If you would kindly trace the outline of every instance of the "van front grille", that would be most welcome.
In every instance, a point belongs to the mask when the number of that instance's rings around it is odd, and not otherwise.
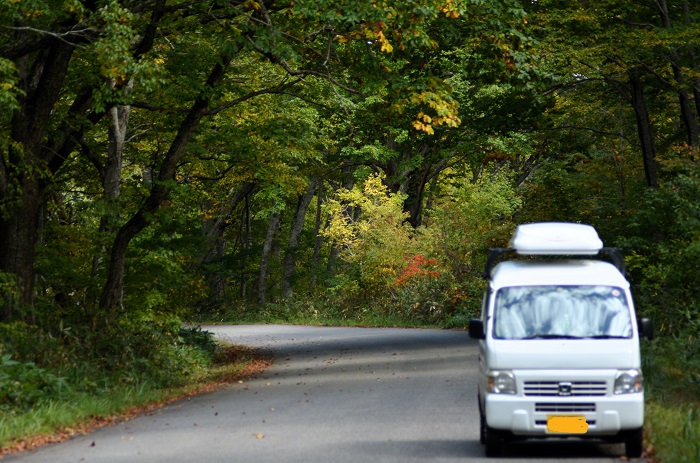
[[[605,396],[607,391],[607,385],[605,381],[524,381],[524,394],[527,396],[539,396],[543,397],[550,396],[568,396],[572,397],[593,396]]]
[[[573,413],[594,412],[596,411],[596,407],[595,403],[565,403],[535,403],[535,411],[545,413]]]

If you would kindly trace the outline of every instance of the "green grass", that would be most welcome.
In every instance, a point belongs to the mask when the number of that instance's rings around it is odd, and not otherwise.
[[[651,342],[644,342],[642,351],[644,372],[646,380],[646,421],[645,426],[648,443],[652,449],[652,457],[662,463],[700,463],[700,344],[694,334],[681,337],[661,337]]]
[[[645,428],[653,450],[652,455],[658,461],[664,463],[695,463],[700,462],[700,404],[696,403],[677,404],[669,403],[656,403],[653,398],[646,405],[646,419]]]
[[[74,393],[60,400],[43,400],[31,408],[4,410],[0,415],[0,456],[14,451],[26,449],[51,442],[59,441],[76,434],[85,433],[96,427],[114,422],[191,395],[211,390],[221,384],[251,374],[264,368],[269,365],[269,361],[251,349],[243,346],[225,346],[218,352],[216,361],[205,374],[198,377],[189,384],[181,387],[160,387],[151,382],[145,381],[135,385],[114,385],[108,389]]]
[[[431,320],[411,316],[405,313],[374,307],[370,308],[358,307],[335,307],[319,306],[309,301],[300,300],[294,302],[279,304],[267,304],[263,307],[257,306],[249,306],[223,307],[214,312],[203,314],[192,322],[206,324],[281,324],[327,326],[384,327],[455,327],[437,319]]]
[[[126,412],[134,407],[139,407],[145,404],[162,401],[169,396],[168,391],[161,391],[145,385],[115,389],[101,394],[80,393],[67,400],[56,401],[52,400],[43,402],[30,409],[3,413],[0,417],[0,448],[25,446],[27,442],[34,440],[38,443],[58,438],[63,435],[85,430],[114,415]]]

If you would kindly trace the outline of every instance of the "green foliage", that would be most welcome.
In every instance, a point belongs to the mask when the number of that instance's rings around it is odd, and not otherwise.
[[[59,400],[67,396],[70,392],[70,387],[65,379],[52,374],[30,362],[21,362],[12,360],[10,354],[5,354],[0,357],[0,410],[18,409],[24,409],[32,407],[42,401],[51,400]]]
[[[479,313],[483,286],[481,275],[488,250],[492,247],[504,246],[513,227],[510,217],[518,210],[521,200],[507,176],[495,167],[490,177],[483,176],[474,181],[472,175],[455,171],[447,171],[443,181],[438,183],[433,193],[436,198],[426,216],[426,227],[422,230],[422,234],[435,255],[448,266],[449,272],[454,278],[458,286],[452,297],[458,305],[459,311],[472,315]]]
[[[645,377],[645,383],[651,397],[659,403],[667,403],[671,405],[680,405],[688,403],[698,403],[700,399],[700,360],[698,356],[700,352],[700,323],[686,315],[686,322],[689,326],[684,330],[673,333],[666,332],[653,341],[643,344],[643,366]]]
[[[351,305],[348,299],[332,291],[315,294],[309,297],[301,297],[277,303],[269,303],[262,306],[256,305],[220,305],[214,313],[207,314],[203,321],[221,323],[250,324],[294,324],[301,325],[387,327],[391,326],[414,327],[436,326],[437,321],[433,313],[424,318],[423,307],[417,309],[407,306],[399,306],[390,298],[377,297],[369,304]]]
[[[43,394],[40,400],[29,407],[19,407],[0,402],[0,448],[11,448],[16,449],[25,444],[43,444],[48,436],[74,434],[76,429],[89,429],[111,421],[114,416],[132,416],[135,410],[143,410],[198,391],[203,386],[240,375],[243,370],[251,365],[251,360],[258,358],[250,349],[239,346],[222,346],[212,344],[211,334],[196,328],[185,328],[180,335],[184,342],[203,352],[216,363],[207,365],[205,374],[196,378],[190,377],[185,386],[174,388],[166,388],[142,377],[132,384],[115,381],[114,377],[105,379],[89,388],[83,388],[83,382],[72,382],[82,387],[69,390],[64,388],[60,396]],[[90,359],[84,359],[74,368],[84,375],[92,372]],[[212,346],[216,352],[212,355]],[[0,324],[0,331],[5,327]]]
[[[343,261],[340,272],[334,277],[328,290],[329,296],[341,307],[363,307],[359,310],[350,309],[350,317],[358,317],[369,305],[376,314],[422,323],[440,322],[452,308],[450,291],[445,291],[452,283],[452,277],[435,258],[425,257],[422,253],[424,242],[420,233],[416,233],[405,221],[407,216],[403,211],[403,197],[399,194],[390,193],[379,176],[371,176],[352,190],[338,192],[337,198],[327,202],[326,207],[330,220],[323,234],[340,248]]]
[[[174,396],[179,388],[196,384],[205,379],[210,381],[221,379],[217,375],[230,372],[219,372],[214,365],[217,355],[222,349],[214,340],[212,334],[197,327],[184,327],[176,318],[152,322],[120,320],[116,325],[103,329],[98,333],[88,331],[82,324],[71,326],[62,325],[42,328],[18,322],[11,324],[0,324],[0,448],[36,435],[51,435],[60,430],[74,427],[79,423],[89,423],[98,418],[125,412],[130,406],[139,406]],[[236,361],[236,369],[245,362]]]
[[[211,364],[217,347],[211,334],[198,328],[183,328],[178,319],[171,317],[150,322],[142,320],[120,320],[117,324],[98,333],[89,332],[81,325],[71,326],[61,325],[42,329],[21,323],[9,324],[0,324],[0,336],[3,359],[3,387],[10,387],[13,383],[18,396],[14,396],[5,389],[2,402],[9,402],[9,406],[27,405],[32,402],[62,398],[59,394],[69,395],[73,392],[92,392],[120,385],[135,385],[145,381],[157,388],[180,386],[201,376]]]
[[[17,87],[18,80],[16,74],[16,69],[12,62],[3,58],[0,58],[0,104],[2,107],[7,109],[7,113],[2,117],[7,117],[9,112],[18,108],[17,98],[23,93]]]
[[[426,215],[425,226],[415,230],[407,226],[400,196],[389,192],[381,182],[382,177],[371,177],[351,191],[338,193],[338,199],[330,200],[326,207],[330,215],[329,226],[323,233],[340,246],[345,265],[332,282],[329,292],[344,306],[373,306],[375,311],[425,323],[462,323],[479,311],[483,286],[481,275],[488,248],[501,245],[512,227],[508,219],[520,206],[520,199],[505,175],[497,171],[491,177],[472,182],[453,171],[448,171],[444,181],[435,186],[435,199]]]
[[[663,403],[653,403],[647,403],[645,426],[648,435],[653,436],[653,447],[655,459],[662,462],[676,462],[691,463],[700,460],[700,409],[697,404],[670,405]]]
[[[6,304],[11,305],[16,304],[17,298],[18,300],[17,294],[18,290],[16,282],[16,276],[13,274],[5,272],[0,272],[0,304]]]
[[[626,225],[624,236],[620,237],[618,243],[627,250],[629,270],[632,274],[641,309],[655,320],[662,334],[673,336],[686,333],[698,336],[696,321],[700,315],[700,302],[694,289],[700,284],[699,248],[700,224],[700,206],[697,201],[700,190],[700,170],[693,161],[692,153],[686,153],[664,163],[666,176],[672,170],[673,174],[659,189],[646,192]]]
[[[13,410],[30,408],[42,402],[53,400],[60,400],[69,396],[72,392],[72,386],[55,368],[53,362],[57,360],[61,354],[43,353],[41,349],[51,349],[55,352],[60,346],[40,335],[36,329],[20,322],[9,324],[0,324],[0,410],[7,412]]]

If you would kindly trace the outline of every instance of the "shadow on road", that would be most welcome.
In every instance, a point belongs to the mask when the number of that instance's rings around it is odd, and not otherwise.
[[[504,448],[503,455],[497,458],[485,458],[483,449],[478,440],[464,440],[428,440],[359,442],[348,446],[347,450],[358,456],[361,462],[363,456],[379,461],[405,458],[406,460],[425,459],[447,460],[462,459],[472,462],[483,462],[496,463],[504,461],[545,461],[549,460],[560,461],[579,461],[583,460],[619,458],[622,451],[621,445],[615,444],[608,444],[590,441],[562,441],[558,442],[530,441],[523,441],[513,442]]]
[[[571,440],[564,440],[556,441],[533,440],[512,442],[504,448],[503,458],[515,459],[518,458],[526,458],[542,460],[553,459],[562,459],[564,458],[574,460],[606,457],[611,458],[618,458],[625,453],[622,444],[612,443],[605,443],[597,441]]]

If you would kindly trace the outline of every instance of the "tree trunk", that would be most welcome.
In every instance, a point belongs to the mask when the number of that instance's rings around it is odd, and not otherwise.
[[[203,224],[203,232],[206,239],[206,250],[200,259],[200,264],[208,264],[216,261],[224,256],[226,248],[223,236],[230,223],[229,219],[242,201],[246,200],[255,188],[255,183],[247,182],[236,191],[226,205],[216,213],[216,218],[205,220]],[[207,278],[210,290],[215,299],[224,299],[226,286],[225,281],[217,272],[213,271],[207,274]],[[246,220],[245,215],[242,222]]]
[[[104,194],[106,211],[100,219],[99,232],[105,234],[115,232],[119,217],[119,206],[121,191],[121,179],[123,154],[131,110],[131,105],[112,107],[108,112],[110,118],[108,128],[108,146],[107,159],[100,171]],[[97,279],[104,267],[107,250],[106,244],[101,243],[93,259],[92,268],[93,279]],[[96,304],[98,300],[99,291],[95,288],[90,290],[89,298],[91,303]],[[133,77],[126,85],[125,93],[130,93],[134,85]],[[97,327],[95,322],[92,327]]]
[[[305,193],[299,197],[296,209],[292,223],[288,245],[284,255],[281,297],[285,299],[291,298],[293,294],[293,277],[296,265],[296,256],[298,249],[299,240],[303,227],[307,211],[318,185],[318,180],[312,179]]]
[[[279,225],[280,219],[280,214],[276,211],[271,213],[270,218],[268,223],[268,227],[263,247],[259,270],[258,285],[258,302],[264,305],[267,301],[267,286],[269,267],[269,260],[273,247],[273,241]]]
[[[75,46],[56,40],[48,49],[40,51],[31,68],[20,66],[20,77],[25,94],[20,103],[20,108],[13,113],[11,124],[11,142],[0,160],[0,203],[4,206],[0,218],[0,270],[15,276],[16,293],[0,306],[0,322],[19,318],[25,309],[31,308],[33,301],[35,244],[37,235],[38,218],[44,199],[44,193],[47,181],[44,176],[47,166],[56,154],[46,149],[44,143],[52,111],[59,97]]]
[[[18,48],[10,58],[16,62],[19,72],[19,86],[25,95],[19,101],[20,108],[12,115],[11,146],[0,161],[0,202],[5,207],[0,218],[0,270],[15,275],[19,294],[18,304],[29,308],[33,303],[34,269],[34,246],[36,239],[36,227],[44,200],[44,193],[51,183],[53,174],[57,172],[74,151],[86,130],[99,121],[111,105],[103,110],[91,112],[95,88],[89,87],[79,91],[66,115],[51,131],[50,118],[55,115],[55,107],[60,98],[66,96],[64,84],[76,44],[75,40],[66,40],[57,37],[52,39],[48,34],[46,40],[41,40],[39,50]],[[134,54],[135,59],[150,49],[156,36],[157,24],[165,10],[155,9],[151,20]],[[19,312],[6,303],[0,306],[0,321],[12,319]],[[26,35],[35,35],[34,31],[26,32],[17,30],[17,43],[21,44]],[[68,30],[74,25],[65,21],[60,24],[61,30]],[[86,30],[83,40],[90,40],[91,33]],[[159,0],[161,8],[165,5],[165,0]]]
[[[422,225],[423,220],[425,188],[432,179],[437,177],[447,164],[447,159],[441,159],[436,163],[432,163],[426,159],[420,168],[414,170],[407,176],[405,190],[407,194],[407,198],[404,202],[404,211],[409,214],[408,221],[414,229]]]
[[[329,255],[326,268],[327,276],[332,278],[335,274],[339,259],[340,253],[340,247],[335,243],[331,243]],[[353,188],[355,183],[353,175],[354,171],[354,166],[350,163],[344,163],[342,170],[342,188],[349,190]],[[343,211],[346,216],[351,217],[353,216],[354,212],[350,206],[344,204]]]
[[[692,87],[696,113],[697,116],[700,117],[700,77],[697,77],[697,72],[696,75],[692,80]],[[688,0],[684,0],[683,2],[684,22],[687,27],[691,27],[695,20],[691,14],[690,6]],[[691,47],[689,51],[691,66],[696,72],[698,70],[697,47]]]
[[[669,53],[670,62],[674,77],[678,85],[678,94],[682,120],[685,128],[687,141],[690,146],[698,146],[699,134],[699,130],[696,116],[693,112],[692,106],[688,89],[686,87],[685,77],[681,68],[679,56],[677,50],[672,48]],[[671,29],[672,25],[666,0],[655,0],[659,11],[664,28]],[[684,9],[687,13],[687,2],[684,2]]]
[[[647,186],[654,188],[658,188],[658,176],[656,164],[656,153],[653,132],[643,92],[643,86],[640,75],[640,69],[637,67],[628,70],[632,93],[631,101],[635,112],[637,126],[645,172]]]
[[[111,118],[109,126],[109,142],[107,162],[105,164],[103,176],[103,185],[105,196],[112,202],[117,202],[121,192],[121,182],[122,160],[131,109],[131,106],[118,106],[110,109],[109,113]],[[118,213],[114,212],[107,214],[106,218],[110,218],[114,219],[118,218]],[[128,86],[133,89],[133,79],[131,79]],[[108,224],[105,229],[110,230],[113,224]]]
[[[407,220],[414,229],[419,227],[422,223],[424,191],[429,177],[430,167],[415,170],[409,175],[406,181],[407,185],[406,190],[407,196],[404,202],[404,211],[409,215]]]
[[[323,188],[324,184],[322,180],[319,183],[317,194],[317,198],[314,233],[314,249],[312,258],[311,273],[309,283],[311,289],[315,288],[317,282],[321,248],[323,243],[323,238],[321,235],[322,213],[323,197]]]
[[[686,132],[687,143],[691,146],[699,146],[700,132],[697,121],[690,99],[689,93],[685,86],[686,85],[683,73],[678,63],[678,53],[673,49],[671,57],[671,64],[674,76],[678,85],[678,93],[681,112],[681,116]]]
[[[123,225],[118,231],[112,246],[107,278],[100,301],[100,310],[107,317],[107,321],[115,317],[115,309],[120,305],[123,291],[126,254],[130,241],[151,223],[153,215],[159,210],[162,204],[169,196],[170,188],[166,185],[175,179],[178,163],[185,153],[185,149],[196,128],[206,114],[208,109],[212,91],[223,79],[228,61],[228,59],[214,66],[208,78],[205,87],[210,91],[205,91],[206,97],[197,98],[179,128],[177,134],[163,160],[156,180],[153,185],[149,196],[134,216]]]
[[[231,197],[227,204],[216,214],[216,218],[207,220],[203,223],[203,230],[207,243],[207,250],[200,259],[200,263],[205,264],[211,262],[218,257],[215,249],[219,246],[218,243],[222,238],[223,234],[230,224],[229,219],[241,202],[243,202],[252,193],[255,188],[256,184],[252,182],[245,182],[234,194],[231,190]]]
[[[242,263],[242,268],[247,269],[247,261],[252,239],[251,234],[251,224],[250,201],[249,196],[246,196],[242,215],[241,226],[242,244],[244,259]],[[240,281],[240,296],[242,300],[246,300],[247,296],[247,292],[249,275],[247,271],[245,270],[241,272]]]

